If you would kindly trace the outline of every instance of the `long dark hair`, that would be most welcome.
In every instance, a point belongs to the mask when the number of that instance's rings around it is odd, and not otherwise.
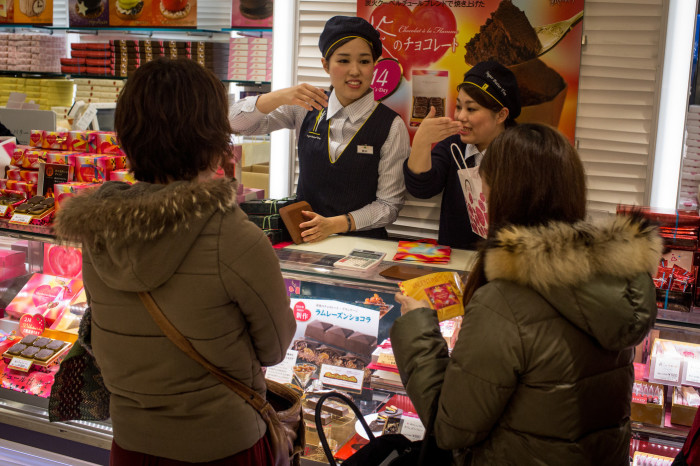
[[[209,70],[192,60],[183,58],[175,59],[158,58],[139,67],[128,80],[119,96],[115,112],[115,131],[128,158],[135,177],[138,181],[166,183],[175,180],[193,180],[203,171],[223,166],[232,156],[231,137],[232,131],[228,118],[228,96],[223,83]]]
[[[479,167],[480,176],[490,188],[488,203],[489,228],[487,240],[479,252],[477,261],[468,277],[465,292],[465,304],[475,291],[486,282],[483,259],[486,248],[494,244],[498,231],[510,225],[527,226],[545,225],[551,222],[575,223],[584,219],[586,214],[586,190],[584,169],[577,152],[567,139],[556,129],[542,124],[526,123],[508,129],[497,136],[491,144]]]

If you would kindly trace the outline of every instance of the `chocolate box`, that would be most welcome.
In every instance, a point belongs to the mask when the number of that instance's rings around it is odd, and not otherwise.
[[[658,426],[663,425],[664,417],[663,385],[639,381],[635,381],[635,384],[640,384],[643,386],[650,386],[656,389],[661,387],[661,398],[660,403],[649,403],[642,400],[637,401],[635,396],[633,395],[631,406],[631,413],[630,417],[632,421],[640,422]]]
[[[690,427],[693,423],[698,407],[685,405],[676,403],[678,394],[680,391],[680,387],[674,387],[674,392],[671,407],[671,424],[678,424]]]
[[[293,196],[288,198],[278,199],[262,199],[247,201],[239,205],[241,209],[248,214],[261,215],[269,215],[278,214],[280,208],[293,203],[297,201]]]

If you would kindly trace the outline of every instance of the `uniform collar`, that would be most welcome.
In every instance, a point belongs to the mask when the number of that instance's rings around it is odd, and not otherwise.
[[[327,114],[327,120],[337,116],[349,119],[351,123],[355,123],[358,120],[366,116],[376,105],[373,92],[371,91],[361,98],[345,107],[342,106],[337,97],[334,88],[329,98]],[[344,110],[342,114],[340,112]]]

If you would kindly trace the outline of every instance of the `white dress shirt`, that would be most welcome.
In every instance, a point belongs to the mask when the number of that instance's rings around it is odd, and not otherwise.
[[[410,140],[407,129],[401,117],[397,116],[394,120],[385,142],[381,149],[378,171],[378,183],[375,201],[351,213],[355,222],[356,230],[370,229],[384,227],[394,222],[405,201],[406,192],[402,169],[403,163],[410,153]],[[308,111],[300,106],[283,105],[266,115],[256,108],[257,96],[252,96],[233,103],[230,108],[229,117],[234,133],[249,135],[266,134],[281,128],[294,129],[298,141],[301,125]],[[332,162],[337,159],[377,105],[371,92],[346,107],[341,106],[333,90],[329,98],[327,114],[330,130],[329,150]]]

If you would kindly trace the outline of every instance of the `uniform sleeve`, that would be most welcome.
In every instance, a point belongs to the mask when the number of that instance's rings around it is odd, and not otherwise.
[[[251,96],[237,101],[230,105],[229,112],[229,119],[234,133],[246,135],[256,135],[267,134],[273,131],[286,128],[299,130],[304,117],[307,111],[301,107],[284,105],[267,114],[262,113],[257,109],[256,104],[258,96]]]
[[[451,155],[449,147],[451,140],[447,139],[435,145],[431,152],[431,169],[426,172],[418,174],[412,172],[408,167],[407,160],[403,165],[403,171],[407,192],[420,199],[427,199],[436,196],[442,192],[447,182],[449,170],[453,169]]]
[[[234,253],[222,253],[221,273],[222,283],[232,300],[239,306],[247,324],[247,330],[258,358],[263,366],[273,365],[282,361],[291,342],[296,329],[296,322],[289,304],[289,300],[277,257],[267,237],[252,222],[239,222],[234,225],[224,224],[224,228],[230,228],[237,233],[237,246],[221,244],[222,251],[234,249]]]
[[[378,180],[376,200],[366,206],[351,213],[355,222],[356,230],[384,227],[394,222],[405,202],[406,190],[401,168],[410,153],[410,138],[404,122],[398,115],[393,122],[388,136],[381,150],[381,157],[378,169]]]
[[[480,301],[478,292],[467,308],[458,340],[451,357],[445,357],[446,344],[439,341],[439,330],[434,311],[428,309],[412,311],[396,321],[391,333],[392,345],[395,345],[394,333],[412,333],[415,338],[413,343],[402,337],[397,340],[405,343],[395,349],[395,354],[407,391],[423,422],[427,423],[431,403],[435,396],[439,396],[438,409],[435,424],[435,433],[439,446],[446,449],[467,448],[483,440],[499,420],[515,389],[524,363],[519,331],[504,300],[489,299],[490,306],[484,300]],[[410,316],[415,312],[421,312],[414,316]]]

